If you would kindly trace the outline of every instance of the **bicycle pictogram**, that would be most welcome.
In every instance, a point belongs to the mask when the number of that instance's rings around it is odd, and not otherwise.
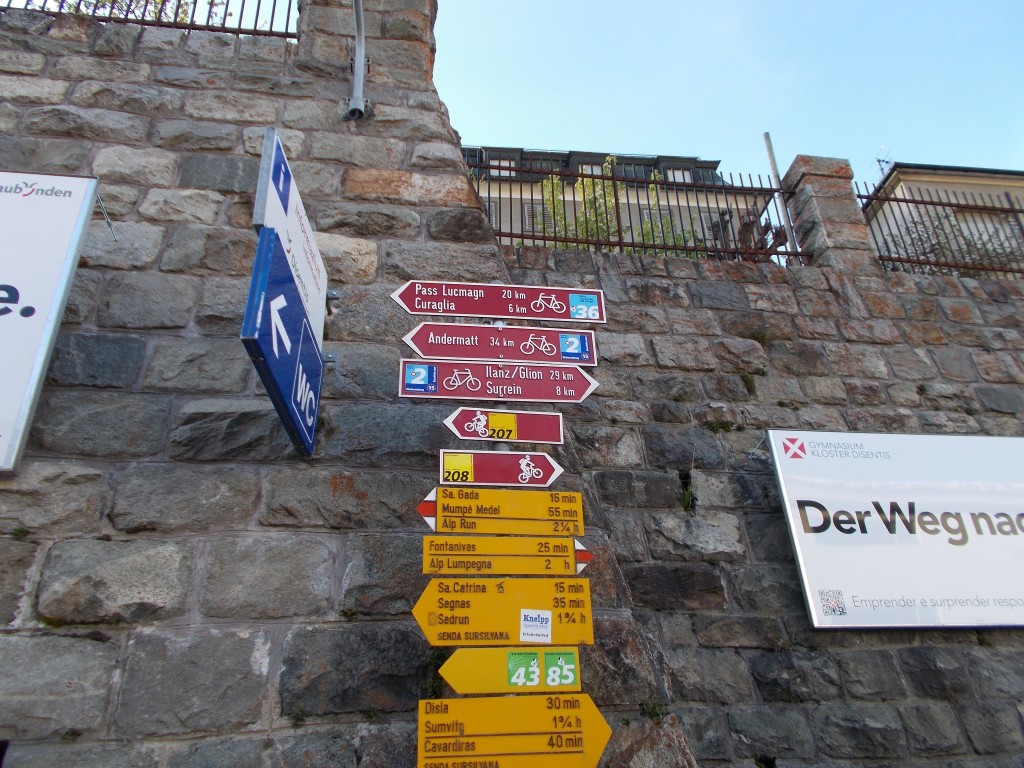
[[[534,334],[530,334],[529,338],[520,345],[520,351],[525,355],[533,354],[536,350],[548,356],[554,355],[557,351],[557,347],[543,336]]]
[[[543,477],[543,470],[535,465],[532,461],[531,456],[527,453],[519,462],[521,472],[518,479],[519,483],[527,483],[532,479],[539,479]]]
[[[471,369],[460,370],[455,369],[450,377],[443,380],[443,386],[448,390],[453,390],[464,385],[471,391],[476,391],[480,389],[482,385],[479,379],[473,376]]]
[[[482,412],[478,410],[474,418],[464,424],[464,430],[475,433],[482,437],[489,437],[488,423],[487,418]]]
[[[566,305],[562,302],[558,300],[555,294],[547,294],[541,293],[536,300],[531,303],[531,309],[535,312],[542,312],[545,308],[559,314],[563,313],[566,309]]]

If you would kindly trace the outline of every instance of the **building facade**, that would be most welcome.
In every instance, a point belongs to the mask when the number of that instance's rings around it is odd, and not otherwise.
[[[1024,173],[1018,171],[905,163],[891,163],[883,177],[869,194],[862,195],[864,212],[880,255],[887,265],[912,271],[943,270],[947,273],[977,276],[987,271],[996,276],[1024,277]]]
[[[463,155],[486,208],[489,221],[500,243],[560,247],[669,252],[693,258],[743,258],[756,261],[798,259],[795,247],[787,247],[787,211],[776,200],[777,190],[766,180],[724,178],[718,170],[718,162],[678,156],[622,156],[590,152],[558,152],[488,147],[463,147]]]

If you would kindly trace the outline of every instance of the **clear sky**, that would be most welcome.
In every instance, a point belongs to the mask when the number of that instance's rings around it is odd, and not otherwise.
[[[896,161],[1024,170],[1024,0],[705,0],[439,0],[435,83],[465,144],[635,154],[696,156],[721,161],[722,172],[769,174],[763,134],[769,131],[783,175],[797,153],[849,158],[858,180],[873,183],[879,179],[878,156]]]

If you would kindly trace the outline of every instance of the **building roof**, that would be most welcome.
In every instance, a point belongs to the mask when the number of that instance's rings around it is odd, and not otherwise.
[[[599,152],[577,151],[538,150],[510,147],[474,146],[462,146],[463,155],[471,166],[475,163],[481,165],[496,163],[503,165],[510,162],[519,167],[518,178],[537,181],[554,171],[566,175],[575,173],[585,166],[601,166],[608,157],[614,157],[617,171],[628,179],[649,179],[655,171],[666,176],[673,171],[684,171],[694,180],[715,183],[725,182],[718,171],[719,161],[702,159],[694,156],[652,155],[633,155]]]
[[[897,184],[901,176],[908,173],[957,176],[962,177],[987,177],[991,179],[1004,179],[1016,186],[1024,182],[1024,171],[1005,169],[997,169],[961,166],[927,164],[898,162],[893,162],[888,167],[884,175],[875,186],[875,193],[888,189]]]
[[[463,146],[464,153],[478,151],[490,156],[501,158],[548,159],[561,161],[568,167],[580,163],[602,163],[606,157],[615,157],[620,164],[631,165],[652,165],[656,167],[673,166],[717,170],[721,161],[701,159],[697,156],[651,155],[637,155],[609,152],[549,150],[542,150],[512,147],[472,146]]]

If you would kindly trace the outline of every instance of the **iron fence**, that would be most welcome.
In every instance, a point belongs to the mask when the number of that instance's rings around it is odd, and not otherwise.
[[[468,160],[471,176],[488,212],[488,218],[500,243],[574,249],[594,249],[621,252],[789,264],[804,262],[790,235],[792,228],[780,189],[767,184],[761,177],[724,177],[711,171],[667,171],[668,178],[650,165],[622,163],[610,158],[603,165],[566,169],[556,162],[517,160]]]
[[[2,9],[31,9],[53,15],[74,14],[111,22],[128,22],[136,24],[192,30],[206,30],[238,34],[270,36],[297,39],[298,8],[292,0],[7,0]]]
[[[1024,205],[1007,191],[1001,195],[904,187],[899,192],[882,193],[857,184],[855,189],[870,230],[879,259],[886,270],[971,277],[1018,279],[1024,277]]]

